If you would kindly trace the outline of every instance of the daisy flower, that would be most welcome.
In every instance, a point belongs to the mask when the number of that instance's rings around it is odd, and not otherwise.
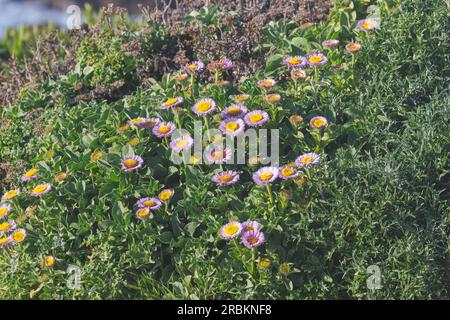
[[[53,267],[56,261],[55,257],[53,256],[46,256],[42,259],[41,263],[41,267],[45,268],[49,268]]]
[[[367,31],[369,31],[380,28],[379,27],[379,20],[370,18],[366,19],[365,19],[358,21],[357,26],[360,30]]]
[[[189,73],[197,73],[203,70],[204,68],[204,63],[200,61],[195,61],[191,63],[184,66],[183,69]]]
[[[52,188],[51,184],[47,183],[43,183],[36,186],[31,190],[31,195],[36,196],[41,196],[46,193],[50,191]]]
[[[137,201],[136,205],[141,208],[148,208],[151,210],[156,210],[160,208],[162,203],[161,202],[159,199],[155,198],[142,198]]]
[[[24,181],[35,180],[37,178],[37,174],[39,170],[38,168],[33,168],[29,170],[22,175],[21,180]]]
[[[9,204],[2,204],[4,205],[0,205],[0,220],[3,219],[5,219],[9,214],[12,208],[11,207]]]
[[[326,118],[321,116],[316,116],[312,118],[309,123],[310,127],[315,129],[319,129],[324,127],[327,126],[328,123]]]
[[[289,166],[284,166],[279,168],[279,176],[280,178],[285,180],[290,179],[294,179],[298,177],[299,175],[298,171],[294,167],[287,165]]]
[[[322,46],[328,48],[334,47],[339,45],[340,44],[340,40],[332,39],[328,40],[326,40],[322,42]]]
[[[225,58],[219,60],[211,62],[212,63],[208,64],[208,70],[213,71],[224,70],[228,70],[234,67],[234,66],[233,62],[229,59]]]
[[[305,58],[301,56],[289,56],[285,58],[282,63],[288,67],[289,68],[303,68],[305,67],[307,63]]]
[[[292,125],[296,126],[302,123],[303,121],[303,117],[299,115],[295,114],[296,115],[292,115],[289,117],[289,121],[290,121]]]
[[[275,86],[276,82],[274,79],[262,79],[257,82],[257,85],[262,88],[270,88],[274,86]]]
[[[91,161],[95,162],[102,158],[103,157],[103,153],[99,151],[96,151],[92,153],[91,156]]]
[[[143,160],[140,156],[132,155],[128,155],[130,156],[126,156],[122,159],[121,166],[122,170],[127,171],[132,171],[141,168],[143,164]]]
[[[25,229],[17,229],[11,234],[11,238],[13,242],[17,244],[17,243],[21,243],[26,238],[27,234]]]
[[[0,235],[4,234],[5,233],[9,232],[15,229],[16,228],[16,224],[14,220],[8,220],[1,223],[0,224]]]
[[[246,94],[241,94],[234,96],[233,99],[235,102],[240,103],[244,102],[250,99],[251,97],[250,95]]]
[[[348,53],[354,53],[360,51],[362,49],[362,45],[358,43],[354,42],[346,45],[345,47]]]
[[[151,129],[160,123],[160,119],[155,117],[151,117],[153,118],[147,118],[142,122],[139,124],[137,125],[141,128],[146,129]]]
[[[0,237],[0,247],[5,247],[11,244],[12,240],[13,239],[9,236],[7,237]]]
[[[214,100],[208,98],[204,98],[197,101],[192,108],[194,112],[195,113],[200,116],[203,116],[208,114],[216,109],[216,104]]]
[[[266,258],[260,258],[258,262],[258,268],[263,269],[265,269],[269,267],[271,263],[270,259]]]
[[[247,248],[251,249],[256,248],[263,244],[265,240],[264,234],[262,232],[258,231],[254,230],[256,231],[251,231],[245,232],[242,236],[242,242]]]
[[[166,101],[161,104],[161,108],[164,109],[168,109],[172,107],[174,107],[184,102],[182,97],[176,97],[174,98],[170,98],[166,100]]]
[[[179,82],[186,80],[189,76],[188,74],[183,72],[184,73],[181,73],[174,75],[174,79]]]
[[[218,146],[205,151],[205,157],[210,163],[219,164],[229,162],[232,156],[232,148],[228,147],[223,148],[222,146]]]
[[[269,103],[275,103],[280,101],[281,99],[281,95],[276,93],[272,94],[270,94],[264,97],[265,101]]]
[[[170,147],[171,149],[177,152],[191,148],[191,145],[192,147],[194,141],[193,140],[191,137],[186,135],[186,136],[179,137],[170,142]]]
[[[240,177],[238,173],[234,171],[225,171],[217,174],[212,178],[212,181],[221,186],[226,185],[230,185],[234,184],[238,182]]]
[[[162,190],[161,190],[158,196],[158,198],[159,200],[164,202],[168,201],[172,198],[174,194],[174,190],[172,189],[164,189]]]
[[[292,69],[290,74],[292,79],[295,80],[299,80],[306,79],[307,75],[306,71],[302,69]]]
[[[175,124],[174,124],[171,122],[161,122],[152,129],[153,134],[157,136],[158,138],[162,138],[170,136],[176,128]]]
[[[242,231],[243,233],[253,231],[259,231],[261,228],[261,224],[255,221],[247,220],[246,222],[242,223],[243,230]]]
[[[273,182],[278,177],[279,173],[278,168],[274,167],[263,167],[254,173],[252,177],[255,183],[259,185],[264,185]]]
[[[231,136],[235,136],[242,132],[244,130],[245,126],[244,121],[241,119],[227,119],[229,120],[225,120],[220,123],[219,128],[223,133]]]
[[[128,121],[128,124],[131,126],[137,126],[146,120],[146,119],[142,117],[137,117],[139,118],[134,118]]]
[[[307,56],[307,61],[310,67],[320,66],[326,64],[328,60],[326,56],[322,53],[320,52],[316,52],[318,53],[314,53]]]
[[[320,162],[320,156],[315,153],[307,153],[298,157],[295,161],[296,165],[300,167],[308,166],[312,165],[317,164]]]
[[[230,222],[222,226],[220,233],[221,233],[222,238],[229,240],[237,237],[241,234],[242,230],[242,226],[240,222],[234,221],[235,222]]]
[[[135,214],[137,218],[142,220],[146,218],[151,215],[151,212],[150,208],[146,207],[144,207],[136,210]]]
[[[246,114],[244,118],[245,123],[249,126],[255,127],[256,126],[260,126],[262,125],[269,120],[269,116],[267,112],[260,110],[256,110]]]
[[[248,111],[247,107],[246,107],[243,105],[239,105],[235,104],[228,107],[223,110],[222,115],[226,118],[237,118],[241,117],[247,113]]]
[[[20,189],[15,189],[11,190],[7,192],[2,196],[2,200],[10,200],[20,194]]]

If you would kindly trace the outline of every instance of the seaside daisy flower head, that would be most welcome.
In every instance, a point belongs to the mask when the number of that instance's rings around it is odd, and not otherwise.
[[[0,220],[5,219],[9,214],[12,208],[11,209],[11,205],[7,204],[3,204],[1,205],[0,206]]]
[[[12,234],[11,233],[11,237],[14,243],[20,243],[24,241],[27,235],[26,230],[21,228],[19,229],[14,230]]]
[[[0,237],[0,247],[5,247],[10,245],[12,241],[11,237],[9,236],[5,237]]]
[[[152,212],[151,211],[149,207],[143,207],[136,210],[135,214],[137,218],[142,220],[150,216]]]
[[[203,62],[199,61],[194,61],[184,66],[183,68],[186,72],[191,73],[196,73],[201,72],[204,68],[205,67]]]
[[[60,172],[58,173],[54,176],[54,180],[58,182],[64,181],[68,176],[68,173],[64,172]]]
[[[291,166],[287,165],[288,166],[283,166],[279,168],[279,177],[284,180],[290,179],[294,179],[298,177],[299,175],[297,169]]]
[[[171,149],[177,152],[181,152],[179,151],[190,149],[193,144],[194,141],[190,136],[186,135],[184,136],[178,137],[171,141],[170,146]]]
[[[16,224],[14,220],[8,219],[10,220],[5,221],[0,223],[0,235],[4,234],[5,233],[9,232],[15,229],[16,228]]]
[[[310,127],[314,129],[319,129],[324,127],[327,126],[328,123],[326,118],[321,116],[316,116],[312,118],[309,123]]]
[[[197,115],[202,116],[206,115],[210,113],[216,109],[216,105],[215,101],[209,98],[205,98],[198,100],[194,105],[192,109]]]
[[[167,202],[168,201],[173,197],[174,193],[175,193],[173,189],[164,189],[162,190],[161,190],[158,196],[158,199],[163,202]]]
[[[262,88],[270,88],[274,86],[275,86],[276,82],[274,79],[262,79],[257,82],[257,85]]]
[[[295,161],[296,165],[300,167],[305,167],[317,164],[320,162],[320,158],[318,154],[314,153],[305,153],[307,154],[300,155]]]
[[[221,229],[220,233],[222,237],[223,238],[228,240],[231,239],[238,237],[240,235],[242,231],[242,224],[236,221],[234,221],[226,224],[221,227]]]
[[[179,73],[175,75],[174,74],[174,79],[179,82],[186,80],[189,76],[187,73],[183,72]]]
[[[242,132],[244,132],[243,131],[245,127],[244,121],[241,119],[229,119],[222,121],[219,126],[219,129],[225,134],[231,136],[235,136]]]
[[[24,181],[34,180],[38,177],[37,176],[39,169],[37,168],[33,168],[27,171],[22,175],[21,180]]]
[[[279,269],[281,273],[286,275],[290,273],[291,273],[292,269],[292,263],[282,263],[279,268]]]
[[[150,198],[146,197],[148,198],[142,198],[137,201],[136,205],[141,208],[148,208],[151,210],[156,210],[160,208],[161,206],[161,201],[157,198],[153,198],[155,197]]]
[[[121,166],[122,170],[127,171],[132,171],[141,168],[143,164],[143,160],[140,156],[134,155],[128,155],[123,158],[121,162]]]
[[[263,185],[268,184],[276,180],[279,174],[279,172],[278,168],[274,167],[263,167],[254,173],[252,177],[255,183],[259,185]]]
[[[31,195],[39,197],[48,192],[52,189],[52,188],[51,184],[47,183],[41,183],[43,184],[39,184],[32,189],[31,191]]]
[[[241,103],[249,100],[252,97],[248,94],[241,94],[234,96],[233,99],[236,103]]]
[[[243,244],[248,248],[251,249],[256,248],[260,246],[264,243],[265,239],[264,234],[257,230],[252,231],[244,232],[241,239]]]
[[[42,258],[41,265],[42,268],[49,268],[53,267],[56,261],[56,260],[54,256],[46,256]]]
[[[225,149],[223,146],[214,146],[216,147],[208,148],[205,152],[205,157],[208,162],[216,164],[220,164],[225,163],[231,160],[232,156],[232,149],[226,145]]]
[[[314,67],[319,66],[326,64],[328,60],[326,56],[322,53],[320,52],[316,52],[307,56],[307,61],[310,67]]]
[[[139,124],[137,125],[141,128],[146,129],[151,129],[153,128],[160,123],[160,119],[155,117],[151,117],[153,118],[147,118],[142,122]]]
[[[168,99],[164,102],[161,104],[161,108],[164,109],[168,109],[172,107],[174,107],[184,102],[182,97],[173,97]]]
[[[300,56],[289,56],[285,58],[284,58],[282,63],[288,67],[289,68],[304,68],[307,64],[306,60],[304,57]]]
[[[281,95],[277,93],[272,93],[274,94],[270,94],[264,97],[264,100],[269,103],[275,103],[280,101],[281,99]]]
[[[222,113],[222,115],[226,118],[238,118],[244,116],[248,111],[247,107],[246,107],[243,105],[234,104],[225,108]]]
[[[20,194],[20,189],[14,189],[12,190],[11,190],[7,192],[2,196],[2,200],[10,200],[12,199]]]
[[[138,117],[136,118],[130,119],[128,122],[129,125],[132,126],[137,126],[146,120],[146,119],[142,117]]]
[[[369,19],[365,19],[358,21],[357,26],[360,30],[366,31],[370,31],[376,29],[378,29],[380,24],[378,19],[368,18]]]
[[[234,184],[238,182],[240,177],[238,173],[234,171],[226,171],[218,173],[214,177],[213,175],[212,181],[221,186]]]
[[[214,71],[222,70],[220,71],[228,70],[234,67],[234,65],[232,61],[230,59],[226,58],[222,58],[222,59],[214,61],[208,64],[208,70],[215,72]]]
[[[152,129],[153,134],[157,136],[159,138],[163,138],[171,136],[171,135],[176,128],[175,124],[174,124],[171,122],[161,122]]]
[[[243,233],[251,231],[260,231],[261,227],[261,224],[256,221],[246,220],[248,221],[243,222],[242,225],[243,230],[242,231]]]
[[[354,53],[360,51],[362,49],[362,45],[360,43],[352,42],[353,43],[348,43],[345,47],[348,53]]]
[[[269,116],[268,113],[262,110],[254,110],[254,111],[247,113],[244,118],[245,123],[249,126],[253,127],[260,126],[267,122],[269,120]]]
[[[103,153],[100,151],[94,151],[91,155],[91,161],[95,162],[102,158],[103,157]]]
[[[125,132],[129,129],[130,126],[128,122],[116,128],[117,133],[120,133],[121,134]]]
[[[339,45],[340,44],[340,40],[334,39],[328,39],[330,40],[326,40],[322,42],[322,46],[327,48],[331,48]]]
[[[258,261],[258,268],[261,269],[267,269],[269,267],[271,263],[270,259],[266,258],[260,258]]]

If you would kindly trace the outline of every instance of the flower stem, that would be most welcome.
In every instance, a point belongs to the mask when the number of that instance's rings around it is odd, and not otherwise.
[[[269,198],[270,205],[272,206],[274,205],[274,201],[271,188],[270,183],[265,185],[267,186],[266,187]]]

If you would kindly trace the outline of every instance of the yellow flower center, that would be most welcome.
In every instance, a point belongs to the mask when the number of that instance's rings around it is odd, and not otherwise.
[[[38,194],[39,194],[47,190],[47,185],[39,185],[33,189],[33,193]]]
[[[310,63],[319,63],[323,61],[323,58],[321,56],[317,55],[313,56],[312,55],[309,59]]]
[[[283,168],[281,171],[282,175],[285,176],[291,176],[295,174],[295,172],[292,168],[286,167],[288,168]]]
[[[196,164],[200,161],[199,160],[197,157],[193,156],[191,156],[190,161],[190,163],[195,165]]]
[[[270,180],[273,176],[274,175],[270,172],[264,172],[260,174],[260,179],[264,181]]]
[[[65,178],[66,180],[67,174],[63,172],[60,172],[62,173],[57,173],[59,174],[55,175],[55,180],[60,181],[64,180]]]
[[[14,190],[12,190],[6,193],[4,196],[6,199],[10,199],[14,197],[18,194],[18,190],[16,189]]]
[[[232,131],[232,132],[236,131],[239,127],[239,124],[236,122],[235,122],[231,121],[233,122],[228,122],[225,126],[225,127],[227,131]]]
[[[365,29],[370,29],[374,27],[375,25],[376,24],[372,21],[366,21],[362,23],[361,26]]]
[[[128,159],[127,159],[123,162],[125,166],[125,167],[130,168],[136,167],[138,165],[138,161],[136,159],[132,158]]]
[[[225,154],[225,152],[220,150],[216,150],[211,153],[211,157],[216,160],[219,160],[224,158]]]
[[[148,208],[144,208],[139,210],[138,209],[137,216],[141,217],[145,217],[149,215],[150,214],[150,210]]]
[[[234,99],[238,102],[248,101],[247,100],[251,97],[248,95],[240,95],[238,96]]]
[[[204,101],[200,102],[197,106],[197,110],[200,112],[205,112],[211,109],[212,105],[210,102],[206,101]]]
[[[254,230],[253,226],[249,225],[250,226],[245,227],[244,231],[246,232],[253,231],[254,231]]]
[[[96,152],[94,152],[91,157],[92,160],[95,161],[96,161],[103,157],[103,153],[98,151]]]
[[[219,176],[218,180],[222,182],[226,182],[224,183],[232,181],[233,177],[234,176],[229,174],[225,174],[220,176]]]
[[[198,69],[198,65],[194,64],[190,64],[192,65],[188,65],[187,68],[191,70],[195,70]]]
[[[242,112],[243,111],[239,108],[237,107],[233,107],[228,109],[227,114],[231,116],[236,116],[241,114]]]
[[[8,222],[4,222],[0,224],[0,231],[3,232],[9,230],[11,228],[11,224]]]
[[[50,256],[46,257],[45,256],[43,263],[44,267],[50,267],[54,265],[55,259],[54,257]]]
[[[155,205],[155,202],[152,200],[148,200],[144,202],[144,206],[149,207],[151,207]]]
[[[258,265],[259,265],[260,268],[266,268],[270,266],[270,260],[265,258],[264,258],[260,260]]]
[[[312,123],[314,127],[317,127],[315,128],[323,126],[325,122],[324,121],[324,120],[320,118],[315,118],[317,119],[314,119]]]
[[[263,115],[262,115],[258,113],[255,114],[251,115],[249,118],[250,122],[252,123],[256,123],[264,119]]]
[[[166,201],[170,199],[172,197],[173,193],[171,190],[166,190],[162,191],[159,195],[159,199],[162,201]]]
[[[301,160],[302,163],[308,163],[313,161],[313,158],[309,156],[307,156],[302,159]]]
[[[259,238],[256,236],[253,235],[247,238],[247,242],[252,245],[256,244],[257,242],[258,244]]]
[[[136,118],[138,119],[132,119],[131,122],[135,124],[138,124],[143,122],[144,120],[145,119],[140,119]]]
[[[152,126],[156,124],[156,121],[154,120],[151,120],[147,121],[141,124],[144,126]]]
[[[348,45],[348,47],[349,51],[354,52],[354,51],[358,51],[360,48],[361,47],[357,44],[352,44]]]
[[[170,132],[171,128],[170,126],[164,125],[158,128],[158,132],[161,134],[166,134]]]
[[[184,140],[180,140],[176,141],[175,145],[178,147],[183,148],[181,147],[186,147],[188,145],[188,141]]]
[[[261,85],[265,87],[268,86],[272,86],[273,84],[273,82],[268,80],[264,80],[266,81],[262,81],[261,84]]]
[[[298,57],[294,57],[288,60],[288,64],[295,65],[301,62],[301,61]]]
[[[16,231],[13,235],[12,237],[15,242],[19,242],[23,241],[25,237],[25,233],[22,231]]]
[[[35,176],[37,174],[38,170],[39,169],[34,168],[32,169],[31,169],[25,173],[25,177],[29,178]]]
[[[1,208],[0,209],[0,217],[2,217],[6,215],[7,211],[7,207],[3,207]]]
[[[0,238],[0,245],[4,245],[8,243],[9,241],[9,237],[3,237],[5,238]]]
[[[164,104],[166,106],[170,106],[174,104],[179,100],[175,98],[171,98],[167,100]]]
[[[229,236],[235,235],[239,230],[239,226],[234,224],[233,224],[226,226],[224,229],[224,233]]]
[[[275,94],[267,96],[267,100],[270,102],[275,102],[279,101],[281,97],[277,94]]]

